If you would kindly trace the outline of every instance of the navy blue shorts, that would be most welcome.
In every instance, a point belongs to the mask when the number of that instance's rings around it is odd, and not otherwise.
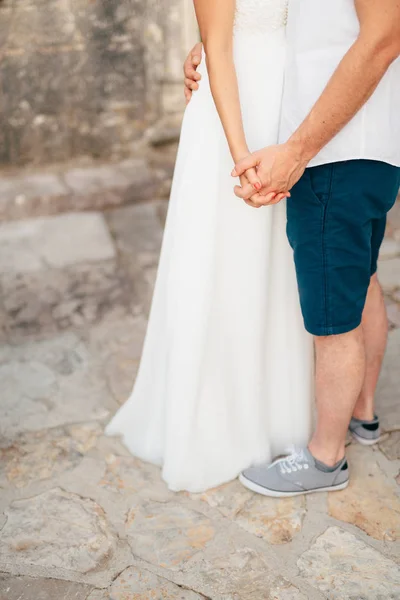
[[[345,333],[354,329],[360,325],[371,276],[376,272],[379,252],[385,231],[387,213],[395,202],[400,186],[400,169],[383,162],[368,160],[353,160],[308,168],[299,182],[295,185],[287,202],[287,232],[289,241],[293,249],[302,311],[306,329],[313,335],[320,336]]]

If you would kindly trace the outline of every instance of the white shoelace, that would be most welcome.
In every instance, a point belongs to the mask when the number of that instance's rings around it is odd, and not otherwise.
[[[300,471],[304,469],[308,469],[309,465],[308,460],[303,450],[298,450],[286,458],[280,460],[279,462],[280,470],[282,474],[290,473]]]

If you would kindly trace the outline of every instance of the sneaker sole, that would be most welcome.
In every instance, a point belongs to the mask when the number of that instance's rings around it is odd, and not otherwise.
[[[259,494],[270,497],[290,497],[304,495],[312,493],[335,491],[339,491],[345,489],[349,484],[349,480],[348,480],[341,484],[334,486],[330,486],[322,488],[318,488],[310,490],[298,492],[280,492],[268,489],[255,483],[248,479],[242,474],[238,476],[241,484],[248,489]]]
[[[355,440],[359,443],[365,446],[372,446],[380,442],[381,438],[381,436],[375,439],[367,439],[360,436],[356,433],[352,431],[350,433],[354,440]]]

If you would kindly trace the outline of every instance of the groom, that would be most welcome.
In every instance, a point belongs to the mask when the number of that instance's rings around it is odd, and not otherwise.
[[[287,203],[287,233],[294,255],[302,311],[306,329],[315,337],[316,363],[317,428],[308,447],[285,459],[281,459],[268,466],[252,467],[241,475],[242,484],[265,495],[281,497],[316,491],[344,489],[348,482],[348,468],[345,456],[345,441],[348,428],[359,442],[371,445],[379,440],[379,422],[374,412],[374,396],[387,341],[387,321],[382,292],[376,276],[378,254],[384,235],[387,213],[395,202],[400,182],[400,0],[289,0],[288,51],[281,129],[281,144],[263,149],[249,156],[236,165],[232,174],[235,178],[255,166],[263,186],[258,194],[250,184],[235,188],[236,195],[255,208],[274,203],[267,194],[292,191]],[[200,78],[195,69],[202,59],[199,44],[190,54],[185,64],[185,93],[188,101]]]

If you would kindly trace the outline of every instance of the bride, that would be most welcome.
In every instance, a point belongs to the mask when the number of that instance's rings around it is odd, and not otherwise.
[[[202,82],[199,91],[195,92],[185,114],[157,279],[141,364],[133,393],[108,425],[106,434],[120,434],[127,448],[137,457],[162,466],[162,474],[170,489],[199,492],[231,480],[251,464],[268,461],[296,445],[306,446],[310,432],[313,360],[312,340],[305,331],[300,311],[292,253],[286,238],[285,201],[257,211],[235,197],[230,172],[234,163],[251,151],[277,142],[283,86],[287,0],[194,0],[195,7],[206,56],[200,67]],[[246,176],[257,191],[258,181],[256,171],[247,171]]]

